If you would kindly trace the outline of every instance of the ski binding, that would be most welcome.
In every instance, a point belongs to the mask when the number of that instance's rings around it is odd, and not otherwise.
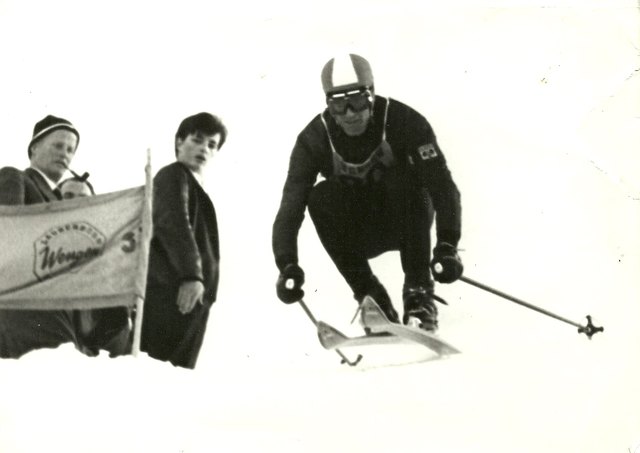
[[[363,324],[370,329],[374,334],[383,333],[387,333],[408,340],[419,343],[435,352],[439,355],[450,355],[460,353],[460,351],[451,345],[441,339],[433,333],[427,331],[413,326],[407,326],[390,322],[373,298],[366,296],[361,306]]]

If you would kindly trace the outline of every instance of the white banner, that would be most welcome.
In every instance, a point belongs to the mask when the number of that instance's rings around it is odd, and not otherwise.
[[[144,298],[148,253],[148,223],[143,236],[143,221],[148,222],[144,186],[97,196],[24,206],[0,206],[0,308],[48,309],[105,307],[122,305],[133,306],[138,298]]]

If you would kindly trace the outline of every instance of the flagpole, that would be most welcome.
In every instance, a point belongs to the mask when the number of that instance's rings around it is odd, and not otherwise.
[[[132,356],[137,357],[140,352],[141,334],[142,316],[143,314],[144,300],[142,297],[136,296],[136,304],[135,302],[136,309],[134,321],[134,333],[132,349]]]
[[[142,215],[141,232],[141,238],[140,242],[141,246],[140,254],[139,275],[140,283],[138,286],[141,290],[140,295],[136,295],[136,313],[134,323],[134,334],[132,348],[132,354],[135,358],[140,354],[141,335],[144,305],[144,295],[146,288],[146,282],[148,266],[149,245],[152,233],[152,195],[151,158],[151,150],[147,148],[147,161],[145,167],[145,178],[144,203]]]

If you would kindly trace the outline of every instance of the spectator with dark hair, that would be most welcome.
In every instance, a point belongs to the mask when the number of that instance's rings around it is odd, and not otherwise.
[[[177,161],[160,169],[154,178],[153,209],[153,234],[150,247],[148,277],[142,327],[141,350],[147,352],[149,356],[185,368],[194,368],[202,345],[210,309],[216,299],[219,275],[219,243],[216,214],[212,201],[201,185],[205,168],[226,141],[227,131],[221,120],[211,114],[203,112],[189,117],[182,121],[175,135],[175,153]]]

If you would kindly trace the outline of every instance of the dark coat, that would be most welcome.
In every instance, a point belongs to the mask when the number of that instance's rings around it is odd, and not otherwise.
[[[141,349],[154,358],[171,362],[175,365],[194,368],[204,335],[210,306],[216,301],[219,276],[219,243],[216,213],[211,200],[188,168],[178,161],[161,169],[154,178],[153,208],[153,234],[150,247],[147,287],[144,311]],[[176,303],[178,290],[183,281],[198,280],[204,283],[204,305],[198,304],[191,313],[184,315],[179,312]]]
[[[0,310],[0,358],[17,358],[30,351],[42,348],[54,348],[64,343],[73,342],[80,350],[80,345],[75,326],[73,310],[20,310]],[[0,168],[0,205],[28,205],[53,201],[60,199],[51,189],[43,177],[36,171],[30,168],[23,171],[10,167]]]
[[[31,168],[21,171],[12,167],[5,167],[0,170],[0,205],[27,205],[54,201],[61,199],[51,189],[48,184],[39,172]]]

